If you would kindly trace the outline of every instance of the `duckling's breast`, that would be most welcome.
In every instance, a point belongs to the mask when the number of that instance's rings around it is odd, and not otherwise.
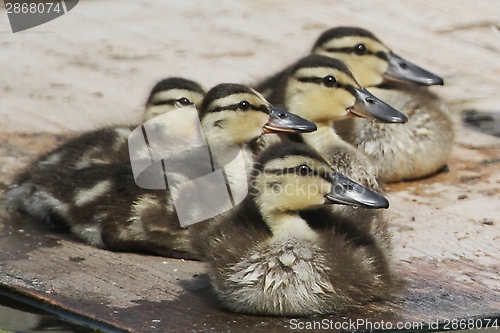
[[[376,192],[382,193],[382,190],[379,185],[377,180],[379,169],[373,162],[350,145],[340,141],[336,146],[332,147],[332,149],[324,151],[323,154],[330,162],[334,170],[338,172]]]
[[[328,269],[324,258],[325,254],[319,247],[312,244],[305,246],[292,239],[284,243],[277,243],[272,246],[263,248],[257,248],[241,261],[224,269],[225,278],[221,279],[214,279],[214,286],[219,293],[225,306],[236,312],[259,314],[286,315],[299,315],[321,313],[325,311],[324,295],[336,292],[328,277]]]
[[[335,128],[342,138],[360,149],[371,158],[378,171],[379,179],[386,182],[392,182],[419,178],[434,173],[445,164],[450,153],[454,137],[452,124],[445,104],[425,88],[418,88],[401,90],[370,88],[373,94],[407,115],[409,121],[405,124],[392,124],[380,123],[363,119],[350,119],[346,121],[336,123]]]
[[[371,271],[370,259],[364,248],[357,248],[350,243],[339,237],[332,248],[327,249],[328,245],[301,240],[294,238],[266,245],[262,244],[249,251],[241,260],[211,272],[212,282],[224,306],[232,311],[252,314],[285,316],[325,314],[334,313],[367,301],[371,296],[371,287],[378,283]],[[339,251],[330,252],[334,248]]]

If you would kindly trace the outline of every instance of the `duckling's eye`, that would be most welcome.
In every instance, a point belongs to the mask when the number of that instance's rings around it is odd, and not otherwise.
[[[337,83],[337,81],[335,77],[330,75],[323,77],[323,84],[327,87],[334,87]]]
[[[304,176],[304,177],[309,175],[313,173],[312,172],[311,168],[307,165],[300,165],[298,168],[298,172],[300,176]]]
[[[181,98],[177,100],[181,105],[186,106],[186,105],[190,105],[193,103],[190,100],[184,97],[182,98]]]
[[[367,50],[366,46],[363,44],[359,44],[354,47],[354,52],[358,55],[362,55],[366,54]]]
[[[244,100],[239,103],[239,109],[243,110],[247,110],[250,109],[251,105],[248,101]]]

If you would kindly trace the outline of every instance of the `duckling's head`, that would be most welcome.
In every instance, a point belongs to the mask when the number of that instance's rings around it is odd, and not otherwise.
[[[226,83],[217,85],[208,91],[200,107],[200,114],[203,129],[208,142],[228,142],[240,145],[249,142],[264,133],[289,132],[310,132],[316,130],[316,126],[309,121],[273,106],[259,93],[252,88],[239,84]]]
[[[305,144],[287,143],[279,143],[270,147],[261,154],[255,164],[251,181],[251,193],[264,217],[296,212],[303,210],[313,209],[326,203],[334,203],[347,205],[362,206],[366,208],[388,208],[388,201],[378,193],[373,192],[341,175],[335,172],[322,156],[313,149]]]
[[[406,81],[415,83],[421,85],[443,85],[443,79],[396,55],[374,35],[370,32],[364,29],[355,27],[336,27],[328,30],[321,34],[312,48],[312,54],[319,54],[339,59],[347,64],[361,84],[367,87],[379,85],[385,80],[390,81]]]
[[[199,84],[193,81],[182,78],[172,77],[159,81],[153,88],[146,103],[146,109],[144,113],[144,121],[147,121],[157,116],[189,105],[195,105],[198,109],[206,92]]]
[[[401,113],[371,94],[357,82],[352,73],[342,61],[321,55],[310,55],[301,59],[289,70],[284,89],[284,105],[289,111],[316,123],[330,126],[331,122],[342,119],[352,115],[378,120],[384,122],[406,122],[407,118]]]

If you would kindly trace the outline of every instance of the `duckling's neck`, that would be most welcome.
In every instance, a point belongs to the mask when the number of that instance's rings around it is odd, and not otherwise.
[[[214,160],[219,167],[229,166],[234,167],[238,169],[244,167],[248,171],[250,171],[253,165],[253,153],[250,146],[246,144],[238,144],[231,142],[210,142],[208,139],[208,144],[210,148],[211,153]],[[243,163],[235,163],[239,161]]]
[[[335,131],[333,127],[333,122],[326,122],[322,122],[316,123],[318,129],[314,132],[302,134],[302,137],[305,143],[313,147],[320,152],[325,150],[333,145],[338,144],[344,142],[341,138]]]
[[[251,172],[251,169],[253,165],[253,155],[249,146],[245,144],[235,144],[231,142],[220,142],[212,143],[208,142],[214,163],[217,167],[222,169],[226,178],[227,184],[229,185],[235,206],[246,197],[248,191],[248,176]]]
[[[305,220],[300,217],[297,213],[291,212],[281,212],[279,213],[271,213],[263,214],[263,218],[270,229],[273,236],[269,240],[270,243],[282,241],[293,238],[311,241],[316,241],[319,235],[311,229]]]

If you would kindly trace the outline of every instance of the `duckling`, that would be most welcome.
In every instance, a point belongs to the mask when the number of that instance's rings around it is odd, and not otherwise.
[[[69,231],[78,238],[94,246],[115,251],[144,252],[166,256],[191,258],[189,254],[190,248],[185,235],[187,229],[181,228],[177,213],[178,209],[172,197],[173,190],[166,186],[161,190],[154,190],[137,186],[133,168],[130,161],[120,163],[108,164],[93,164],[84,168],[66,167],[62,165],[56,170],[52,169],[36,168],[30,173],[30,177],[20,182],[6,196],[22,210],[37,219],[64,230]],[[208,143],[214,146],[218,143],[227,146],[231,144],[239,146],[244,150],[244,145],[264,132],[293,131],[311,131],[316,129],[314,124],[272,106],[259,93],[245,86],[233,84],[221,84],[211,89],[203,99],[200,110],[202,126]],[[240,172],[241,164],[227,164],[224,169],[229,187],[246,186],[246,171]],[[144,171],[146,177],[158,179],[157,168],[149,168]],[[162,182],[167,177],[170,187],[170,177],[160,169]],[[173,175],[188,183],[186,174]],[[223,159],[213,150],[213,158],[218,162]],[[170,124],[176,127],[191,126],[189,122],[181,124]],[[173,162],[166,159],[151,166]],[[195,207],[192,214],[198,214]]]
[[[311,148],[303,144],[281,142],[271,146],[258,157],[251,179],[251,193],[244,202],[217,224],[193,226],[198,232],[192,234],[192,246],[203,260],[210,264],[209,271],[211,282],[223,307],[235,312],[262,315],[297,316],[329,314],[360,306],[372,301],[393,298],[399,291],[400,285],[388,262],[388,253],[382,252],[371,235],[354,228],[352,223],[326,209],[323,205],[331,203],[353,204],[376,208],[387,207],[388,203],[381,195],[366,189],[360,190],[361,186],[342,177],[338,177],[327,161]],[[354,193],[358,193],[357,200],[348,197]]]
[[[433,174],[445,166],[454,138],[453,126],[445,103],[438,96],[422,86],[443,85],[442,79],[393,53],[389,48],[370,32],[364,29],[353,27],[339,27],[325,31],[317,40],[312,49],[312,53],[339,59],[346,63],[360,83],[376,96],[407,115],[409,120],[405,126],[372,122],[364,119],[348,119],[335,123],[337,132],[343,139],[357,147],[371,157],[378,169],[379,179],[387,183],[422,178]],[[282,71],[261,84],[260,88],[269,94],[275,84],[283,74]]]
[[[96,164],[106,164],[129,161],[128,139],[130,134],[138,125],[114,126],[106,127],[85,133],[67,142],[58,148],[41,157],[31,166],[30,170],[38,168],[58,168],[61,164],[66,167],[71,166],[77,169],[84,168]],[[196,82],[182,78],[172,77],[160,81],[153,87],[147,100],[143,117],[144,121],[148,121],[159,115],[190,105],[199,106],[205,93],[204,89]]]

